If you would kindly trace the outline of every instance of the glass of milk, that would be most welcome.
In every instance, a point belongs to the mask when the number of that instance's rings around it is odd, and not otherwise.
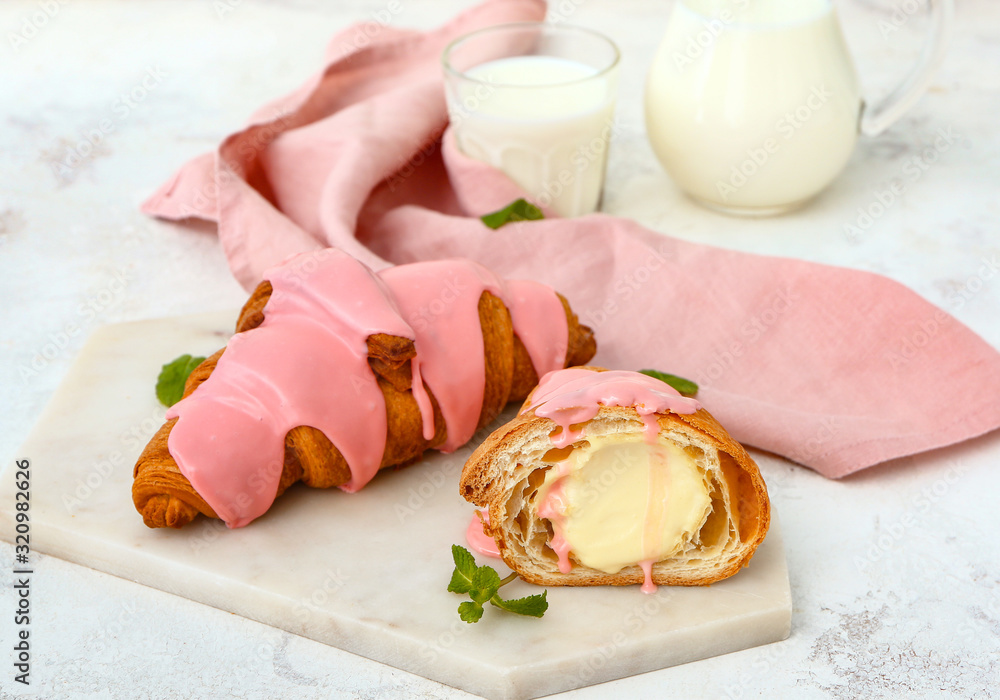
[[[677,0],[663,41],[648,74],[645,97],[646,127],[654,151],[677,185],[695,200],[717,210],[740,215],[775,215],[798,207],[824,189],[845,166],[860,133],[873,136],[885,129],[921,96],[943,54],[952,12],[951,0],[929,0],[933,28],[920,61],[906,81],[882,101],[866,105],[862,98],[858,79],[831,0]]]
[[[455,40],[442,54],[449,116],[458,147],[468,156],[497,167],[522,188],[535,203],[565,218],[594,212],[600,206],[609,142],[614,131],[613,114],[616,94],[619,50],[609,38],[587,29],[531,22],[500,25],[480,30]]]

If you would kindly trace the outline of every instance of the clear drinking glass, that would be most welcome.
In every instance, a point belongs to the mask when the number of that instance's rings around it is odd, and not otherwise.
[[[614,132],[613,112],[617,90],[618,48],[609,38],[587,29],[529,22],[494,26],[465,35],[448,46],[442,56],[449,116],[458,146],[464,154],[497,167],[528,193],[531,200],[565,218],[594,212],[600,206],[609,142]]]

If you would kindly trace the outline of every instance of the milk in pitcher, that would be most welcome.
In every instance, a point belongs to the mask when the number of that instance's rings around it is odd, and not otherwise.
[[[833,8],[828,0],[679,0],[648,77],[646,92],[646,126],[653,149],[676,183],[689,194],[710,206],[743,214],[769,214],[796,207],[820,191],[843,168],[856,142],[861,99],[859,85]]]

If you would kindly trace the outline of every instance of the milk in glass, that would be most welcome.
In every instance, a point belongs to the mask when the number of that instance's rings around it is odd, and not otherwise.
[[[465,71],[466,80],[449,97],[449,112],[459,147],[467,155],[500,168],[539,204],[549,207],[559,216],[570,217],[595,211],[599,206],[610,138],[613,130],[614,77],[582,62],[561,57],[541,55],[522,55],[488,61]]]

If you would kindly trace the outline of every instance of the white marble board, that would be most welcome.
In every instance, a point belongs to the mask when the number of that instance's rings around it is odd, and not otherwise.
[[[94,332],[18,454],[32,460],[31,548],[241,615],[490,698],[531,698],[628,676],[784,639],[790,630],[791,600],[783,545],[776,520],[749,567],[732,578],[706,588],[662,588],[648,597],[635,587],[549,588],[550,608],[543,619],[521,618],[491,608],[476,626],[460,622],[456,610],[461,598],[445,591],[452,570],[450,544],[461,543],[472,509],[457,493],[456,478],[471,448],[448,455],[434,453],[413,467],[382,474],[357,495],[292,487],[261,520],[236,531],[204,518],[180,531],[149,530],[131,504],[132,465],[147,440],[163,421],[164,410],[157,402],[152,388],[161,364],[182,353],[209,354],[225,343],[236,316],[232,311],[105,326]],[[13,475],[0,477],[0,502],[13,502]],[[12,509],[0,509],[0,533],[12,540]],[[534,586],[518,581],[504,591],[517,596],[538,592]],[[508,570],[494,561],[502,576]]]

